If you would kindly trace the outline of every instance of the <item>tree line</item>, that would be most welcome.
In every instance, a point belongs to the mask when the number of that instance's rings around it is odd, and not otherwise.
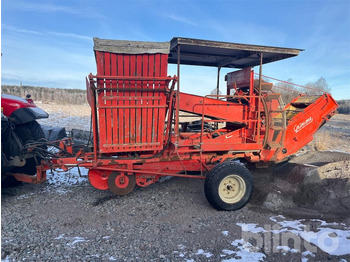
[[[350,101],[349,99],[347,100],[340,100],[336,102],[339,104],[337,111],[342,114],[350,114]]]
[[[325,78],[321,77],[317,81],[313,82],[309,82],[303,86],[298,86],[291,84],[293,82],[292,79],[288,79],[287,81],[277,84],[274,90],[275,92],[280,93],[285,104],[287,104],[295,97],[299,94],[302,93],[309,95],[321,95],[324,93],[331,93],[331,89],[328,84]],[[336,102],[339,104],[337,111],[342,114],[350,114],[350,100],[340,100]]]
[[[41,101],[44,103],[69,104],[82,104],[87,103],[86,90],[76,89],[65,89],[42,87],[32,86],[28,86],[22,85],[24,86],[8,85],[1,85],[1,92],[5,94],[15,95],[20,97],[25,98],[27,94],[30,94],[32,99],[35,101]]]
[[[86,94],[86,90],[76,89],[65,89],[30,86],[2,85],[1,88],[1,92],[5,94],[15,95],[24,98],[25,98],[28,93],[34,101],[41,101],[44,103],[69,104],[83,104],[87,103]],[[319,95],[325,92],[330,92],[331,90],[325,79],[321,77],[320,79],[315,82],[307,83],[305,86],[309,88],[298,87],[292,84],[292,79],[288,79],[287,81],[278,83],[273,86],[273,91],[277,93],[281,93],[284,103],[287,104],[295,97],[302,93],[310,95]],[[350,100],[341,100],[337,101],[339,105],[338,112],[344,114],[350,114]],[[216,88],[211,93],[216,95]]]

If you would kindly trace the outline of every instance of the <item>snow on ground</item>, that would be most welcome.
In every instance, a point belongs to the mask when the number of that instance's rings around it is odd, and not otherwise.
[[[62,240],[60,239],[67,241],[67,243],[66,243],[69,247],[74,248],[74,245],[80,242],[86,242],[90,241],[86,239],[81,237],[67,237],[63,234],[60,235],[54,239],[57,240]]]
[[[229,231],[221,231],[221,232],[224,236],[228,236]]]
[[[260,252],[258,252],[254,246],[248,242],[247,242],[242,239],[236,239],[230,244],[234,247],[233,249],[235,250],[229,250],[225,249],[221,251],[225,254],[223,254],[219,255],[223,258],[222,262],[241,261],[263,261],[266,256],[266,255]],[[230,258],[226,258],[226,256],[231,256]]]
[[[263,261],[266,256],[265,254],[256,251],[256,248],[249,243],[244,241],[243,239],[237,239],[233,241],[232,240],[231,245],[233,250],[225,249],[222,250],[220,256],[223,262],[236,261]],[[186,246],[182,245],[178,245],[178,249],[173,252],[174,254],[188,262],[200,260],[208,258],[209,262],[213,255],[212,253],[203,249],[199,249],[195,252],[191,251],[186,251]]]
[[[59,169],[52,170],[47,171],[47,181],[49,185],[48,187],[55,187],[57,192],[57,188],[62,187],[62,188],[71,186],[75,185],[79,185],[88,181],[87,175],[88,173],[88,169],[80,167],[74,167],[66,171]],[[80,169],[80,174],[79,172]]]
[[[312,256],[317,251],[316,247],[329,254],[330,255],[338,255],[338,256],[350,254],[350,228],[341,223],[328,223],[325,221],[317,219],[310,220],[321,224],[314,229],[310,228],[310,227],[305,219],[295,220],[286,220],[282,215],[273,217],[269,219],[277,224],[263,227],[256,224],[237,223],[242,229],[242,236],[247,235],[246,240],[253,238],[260,240],[265,236],[270,236],[272,232],[272,239],[275,235],[279,235],[280,242],[286,244],[277,245],[274,249],[295,253],[300,252],[303,246],[309,252],[303,252],[302,255],[305,259],[307,255]],[[294,248],[291,248],[286,245],[289,239],[294,239]],[[304,244],[300,243],[302,238],[304,240]],[[275,252],[272,247],[270,252]],[[250,243],[244,241],[244,244]],[[310,245],[311,242],[314,246]]]

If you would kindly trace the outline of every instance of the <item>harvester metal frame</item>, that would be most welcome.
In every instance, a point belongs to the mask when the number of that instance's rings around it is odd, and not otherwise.
[[[97,66],[97,75],[90,74],[86,80],[88,101],[91,106],[94,148],[92,153],[87,153],[82,150],[73,155],[73,143],[69,140],[60,141],[60,150],[70,153],[71,157],[52,158],[38,167],[37,183],[44,180],[48,168],[59,168],[66,169],[77,166],[88,168],[90,183],[95,187],[102,190],[110,189],[114,193],[121,195],[131,192],[135,185],[144,187],[156,182],[161,176],[170,176],[205,179],[207,173],[213,170],[211,177],[206,182],[211,193],[206,193],[209,201],[215,208],[229,210],[240,208],[248,201],[250,196],[244,196],[244,201],[238,205],[233,205],[223,202],[219,204],[214,201],[219,181],[214,182],[213,175],[217,176],[218,169],[214,167],[229,160],[237,159],[249,162],[278,162],[282,161],[312,140],[314,134],[335,112],[337,104],[328,93],[313,98],[301,95],[285,106],[280,103],[280,94],[271,92],[272,84],[262,83],[262,65],[298,55],[301,49],[248,45],[176,37],[169,42],[160,43],[93,39],[95,43],[94,48]],[[212,66],[218,67],[217,94],[203,97],[180,92],[180,68],[181,64],[189,65]],[[188,132],[180,131],[180,111],[195,114],[201,118],[201,132]],[[218,95],[220,71],[223,67],[241,69],[226,75],[227,87],[227,95]],[[232,168],[243,175],[228,175],[235,181],[251,193],[252,185],[244,171],[232,164]],[[177,64],[177,76],[171,77],[167,75],[168,62]],[[259,79],[256,84],[252,67],[259,65]],[[208,122],[215,123],[215,130],[207,131],[204,125]],[[34,182],[33,177],[29,179],[17,174],[19,179]],[[231,169],[230,165],[225,164],[222,168],[225,172]],[[213,190],[211,183],[216,183]],[[200,171],[196,175],[192,171]],[[220,129],[217,123],[222,123]]]

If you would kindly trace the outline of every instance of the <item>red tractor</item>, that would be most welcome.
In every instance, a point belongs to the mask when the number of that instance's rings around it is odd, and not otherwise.
[[[1,94],[1,107],[2,111],[1,126],[1,166],[2,182],[8,185],[15,181],[10,174],[13,173],[23,173],[32,176],[36,174],[37,166],[40,165],[42,158],[46,153],[47,148],[45,144],[41,144],[35,152],[28,150],[32,144],[46,142],[44,133],[41,127],[36,120],[38,119],[47,118],[49,115],[43,110],[37,107],[28,94],[25,100],[23,98],[11,95]]]
[[[205,194],[210,204],[219,210],[235,210],[241,208],[248,202],[253,190],[253,181],[251,173],[243,163],[263,164],[283,161],[311,141],[315,132],[335,114],[337,107],[336,101],[327,93],[315,96],[300,95],[284,106],[279,93],[274,92],[273,83],[263,82],[262,68],[264,64],[296,56],[303,50],[298,49],[250,45],[175,37],[170,42],[141,42],[94,39],[94,49],[97,67],[97,75],[90,74],[86,80],[88,101],[91,107],[93,134],[93,152],[81,151],[74,153],[72,140],[68,139],[60,141],[59,153],[55,157],[41,162],[35,178],[20,174],[13,174],[21,181],[40,182],[45,180],[47,168],[61,168],[65,170],[77,166],[89,169],[89,180],[92,186],[101,190],[109,190],[115,194],[122,195],[130,193],[136,186],[145,187],[158,181],[160,177],[165,176],[205,179]],[[226,74],[225,79],[227,83],[226,95],[201,96],[180,92],[180,69],[182,65],[209,66],[218,68],[217,91],[219,87],[220,68],[232,68],[237,70]],[[197,116],[200,121],[193,123],[181,120],[189,115],[180,116],[180,112]],[[177,76],[172,77],[168,76],[168,63],[177,65]],[[254,74],[253,66],[259,66],[259,74]],[[200,82],[197,87],[191,87],[194,92],[201,88]],[[33,145],[32,150],[41,145]]]

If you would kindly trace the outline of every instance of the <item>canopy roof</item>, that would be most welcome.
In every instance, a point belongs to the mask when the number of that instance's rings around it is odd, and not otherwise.
[[[241,68],[252,67],[260,64],[259,54],[263,52],[263,64],[269,63],[298,55],[300,51],[305,51],[302,49],[286,48],[244,44],[194,39],[189,38],[175,37],[170,41],[170,50],[169,63],[177,63],[179,46],[180,48],[180,64],[192,65],[213,66],[218,67]]]
[[[180,50],[180,64],[208,66],[235,68],[241,68],[252,67],[260,64],[259,54],[263,53],[263,64],[269,63],[298,55],[300,51],[305,51],[302,49],[287,48],[244,44],[204,40],[178,37],[174,37],[170,42],[147,42],[135,41],[113,40],[109,40],[94,38],[94,50],[114,53],[135,54],[140,54],[147,53],[151,54],[158,53],[169,54],[168,63],[178,64],[178,50]]]

